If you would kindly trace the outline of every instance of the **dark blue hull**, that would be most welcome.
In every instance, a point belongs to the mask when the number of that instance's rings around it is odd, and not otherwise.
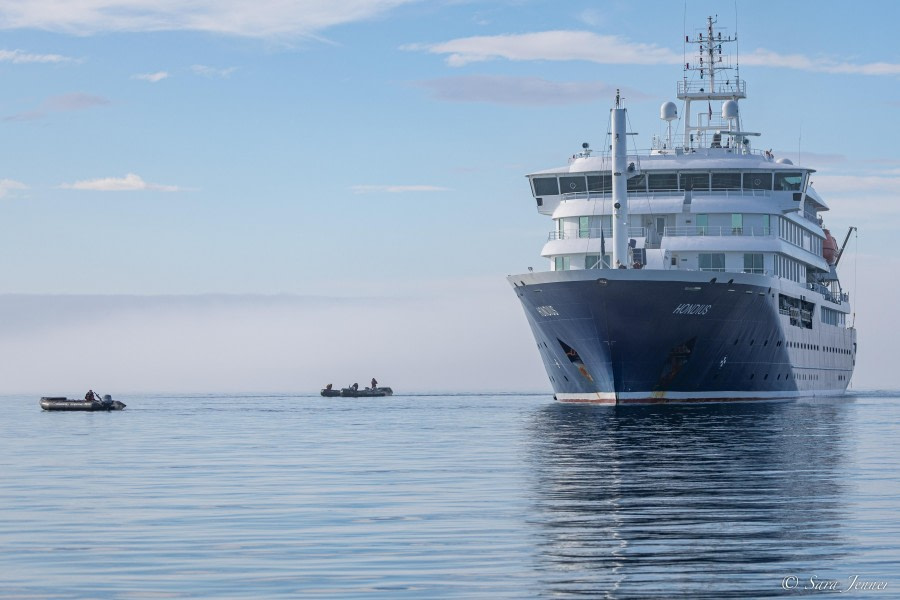
[[[509,277],[524,308],[557,399],[564,401],[605,403],[733,400],[843,394],[849,382],[855,357],[855,329],[824,324],[816,318],[800,326],[778,308],[781,280],[760,275],[670,271],[599,270],[554,272]]]

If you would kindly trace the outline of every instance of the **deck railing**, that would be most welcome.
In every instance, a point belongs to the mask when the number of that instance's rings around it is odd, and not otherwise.
[[[716,195],[727,198],[750,197],[768,197],[773,195],[774,190],[755,190],[721,189],[712,188],[699,190],[695,189],[690,191],[692,197]],[[649,191],[643,190],[628,190],[629,199],[650,200],[656,198],[663,198],[684,197],[687,192],[686,190],[654,190]],[[572,192],[560,194],[561,201],[612,199],[612,191],[590,191]],[[794,193],[779,190],[777,193]]]
[[[580,229],[576,231],[553,231],[548,234],[548,241],[579,239],[597,239],[601,238],[601,228],[592,228],[588,229]],[[628,232],[628,238],[642,239],[647,236],[647,229],[643,227],[629,227]],[[606,239],[611,245],[612,242],[612,228],[602,228],[602,237]]]
[[[721,226],[717,227],[707,226],[684,226],[680,227],[666,227],[663,236],[681,237],[690,236],[738,236],[761,237],[773,237],[774,233],[770,227],[727,227]]]

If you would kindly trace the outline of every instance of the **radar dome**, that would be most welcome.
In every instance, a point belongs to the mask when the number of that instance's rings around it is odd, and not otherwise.
[[[722,105],[722,115],[723,119],[734,119],[738,117],[738,105],[737,101],[733,100],[726,100]]]
[[[662,104],[660,110],[660,117],[662,120],[669,121],[675,120],[678,118],[677,113],[677,105],[673,102],[669,101]]]
[[[781,164],[789,165],[793,165],[793,162],[788,158],[780,158],[776,160],[776,163]]]

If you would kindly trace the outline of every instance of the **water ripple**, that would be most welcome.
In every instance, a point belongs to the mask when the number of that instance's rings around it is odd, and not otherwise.
[[[36,398],[0,397],[5,414],[0,431],[0,597],[21,598],[580,598],[763,597],[783,595],[783,577],[847,579],[850,575],[887,580],[896,591],[900,544],[897,429],[900,417],[896,395],[872,394],[841,401],[615,408],[560,405],[546,397],[510,394],[399,396],[371,401],[260,394],[240,396],[133,396],[122,413],[51,414],[39,411]]]

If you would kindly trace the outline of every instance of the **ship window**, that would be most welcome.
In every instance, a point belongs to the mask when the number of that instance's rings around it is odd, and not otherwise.
[[[587,175],[587,181],[588,191],[608,192],[611,191],[611,175]]]
[[[684,190],[697,190],[708,191],[710,188],[710,177],[709,173],[700,173],[684,172],[680,174],[680,182],[679,189]]]
[[[585,269],[593,269],[604,268],[609,268],[610,259],[610,255],[606,253],[601,263],[601,256],[598,254],[589,254],[585,256]]]
[[[586,216],[579,216],[579,227],[578,238],[590,238],[590,217]]]
[[[803,179],[802,173],[775,173],[775,190],[786,191],[798,191],[801,189],[802,177]]]
[[[764,274],[763,259],[763,254],[759,253],[744,253],[744,264],[743,273]]]
[[[678,177],[676,173],[650,173],[648,176],[648,186],[650,191],[673,191],[678,189]]]
[[[646,192],[646,176],[642,174],[627,179],[627,191],[632,192]]]
[[[737,172],[713,172],[711,176],[713,190],[741,190],[741,173]]]
[[[586,184],[586,180],[584,176],[569,176],[565,177],[560,177],[559,180],[561,193],[572,193],[585,192],[587,189]]]
[[[743,173],[743,188],[746,190],[772,190],[772,173]]]
[[[725,253],[700,253],[698,256],[698,266],[701,271],[725,271]]]
[[[706,235],[708,227],[708,215],[704,214],[697,214],[695,218],[696,226],[696,231],[697,235]]]
[[[742,235],[743,231],[743,214],[731,214],[731,221],[732,235]]]
[[[557,271],[570,270],[570,256],[558,256],[554,258],[554,270]]]
[[[559,195],[559,189],[557,179],[554,177],[543,177],[539,178],[535,178],[532,180],[534,187],[535,196],[555,195]]]

